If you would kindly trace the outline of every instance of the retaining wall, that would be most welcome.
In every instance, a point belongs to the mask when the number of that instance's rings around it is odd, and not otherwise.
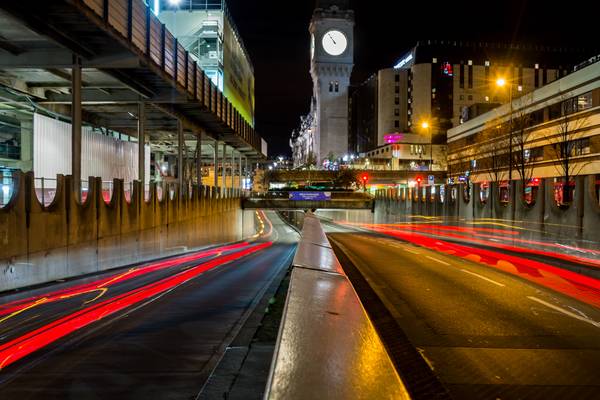
[[[220,192],[214,188],[194,188],[191,192],[179,193],[176,189],[171,196],[166,188],[162,190],[164,198],[159,198],[156,185],[151,185],[148,198],[142,198],[141,185],[135,181],[130,201],[125,198],[122,181],[115,179],[112,197],[107,204],[102,197],[100,178],[90,178],[87,199],[81,204],[74,196],[70,177],[58,176],[56,194],[51,204],[44,208],[35,195],[33,174],[17,173],[15,177],[14,193],[10,202],[0,210],[0,292],[13,289],[95,272],[183,252],[191,248],[239,240],[254,234],[254,212],[241,210],[241,192],[237,190],[225,190]]]
[[[552,178],[541,180],[533,202],[527,204],[519,194],[522,193],[522,182],[513,180],[511,186],[509,203],[500,203],[500,186],[496,183],[491,183],[487,200],[482,202],[480,195],[482,189],[479,184],[470,184],[470,196],[464,196],[466,182],[458,185],[437,185],[435,195],[431,197],[431,187],[426,187],[425,199],[421,190],[407,188],[401,189],[385,189],[377,191],[375,199],[375,223],[389,222],[389,217],[436,216],[466,220],[489,218],[526,223],[541,233],[547,233],[587,240],[599,241],[600,235],[600,207],[596,193],[596,176],[580,176],[575,179],[574,199],[569,207],[558,207],[554,199],[554,183]],[[413,190],[412,200],[408,194],[408,190]],[[444,192],[443,199],[440,192],[443,186]]]

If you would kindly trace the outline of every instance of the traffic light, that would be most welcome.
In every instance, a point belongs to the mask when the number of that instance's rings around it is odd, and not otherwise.
[[[422,178],[421,176],[417,176],[416,179],[417,184],[420,185],[422,182]]]
[[[368,175],[364,174],[366,175],[362,175],[362,179],[363,183],[366,183],[368,180]]]

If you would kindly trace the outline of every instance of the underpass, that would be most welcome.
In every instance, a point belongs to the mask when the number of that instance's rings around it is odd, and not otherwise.
[[[8,398],[139,398],[176,399],[196,397],[227,348],[276,277],[281,277],[291,262],[298,235],[272,212],[261,217],[263,227],[255,239],[222,246],[217,246],[183,255],[83,278],[3,295],[0,311],[1,342],[0,347],[0,392]]]

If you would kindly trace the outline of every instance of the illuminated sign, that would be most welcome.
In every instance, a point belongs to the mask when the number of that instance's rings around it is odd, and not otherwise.
[[[399,69],[403,67],[408,63],[413,60],[413,54],[411,53],[399,61],[394,67],[394,69]]]
[[[451,64],[447,62],[446,62],[441,65],[442,71],[443,74],[448,76],[451,77],[453,76],[453,69]]]
[[[393,133],[395,134],[388,134],[384,135],[384,140],[386,144],[393,144],[397,143],[401,141],[403,137],[403,134],[397,133]]]

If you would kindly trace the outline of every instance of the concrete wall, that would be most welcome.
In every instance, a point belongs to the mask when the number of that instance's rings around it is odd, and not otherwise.
[[[241,193],[237,190],[226,190],[222,193],[210,188],[196,188],[190,193],[173,193],[172,197],[165,187],[163,198],[159,200],[155,185],[151,185],[149,198],[144,200],[141,194],[139,182],[135,182],[130,202],[125,199],[122,180],[115,180],[113,195],[109,203],[104,202],[101,191],[101,182],[99,178],[90,178],[89,191],[85,202],[81,205],[73,196],[71,177],[58,176],[58,185],[55,198],[48,207],[44,207],[37,199],[33,185],[33,174],[18,173],[15,177],[14,195],[9,203],[0,210],[0,292],[12,289],[95,272],[183,252],[191,248],[239,240],[254,234],[254,212],[241,210]]]
[[[522,183],[518,181],[512,182],[511,199],[506,205],[499,201],[500,187],[492,182],[486,202],[481,200],[480,193],[483,190],[478,183],[470,185],[471,196],[465,196],[465,184],[453,185],[444,185],[444,201],[442,202],[440,191],[441,186],[436,186],[436,194],[431,197],[431,188],[427,188],[424,202],[420,190],[413,189],[385,189],[377,191],[375,201],[375,222],[380,223],[392,220],[401,220],[411,216],[438,216],[451,219],[470,220],[488,218],[525,223],[541,232],[587,240],[597,241],[600,236],[600,207],[597,195],[596,176],[578,176],[575,181],[575,189],[573,203],[567,208],[559,208],[554,200],[554,180],[550,178],[541,181],[533,202],[528,204],[522,199]],[[418,197],[410,199],[409,190],[417,191]],[[401,195],[403,190],[407,191],[406,196]]]

